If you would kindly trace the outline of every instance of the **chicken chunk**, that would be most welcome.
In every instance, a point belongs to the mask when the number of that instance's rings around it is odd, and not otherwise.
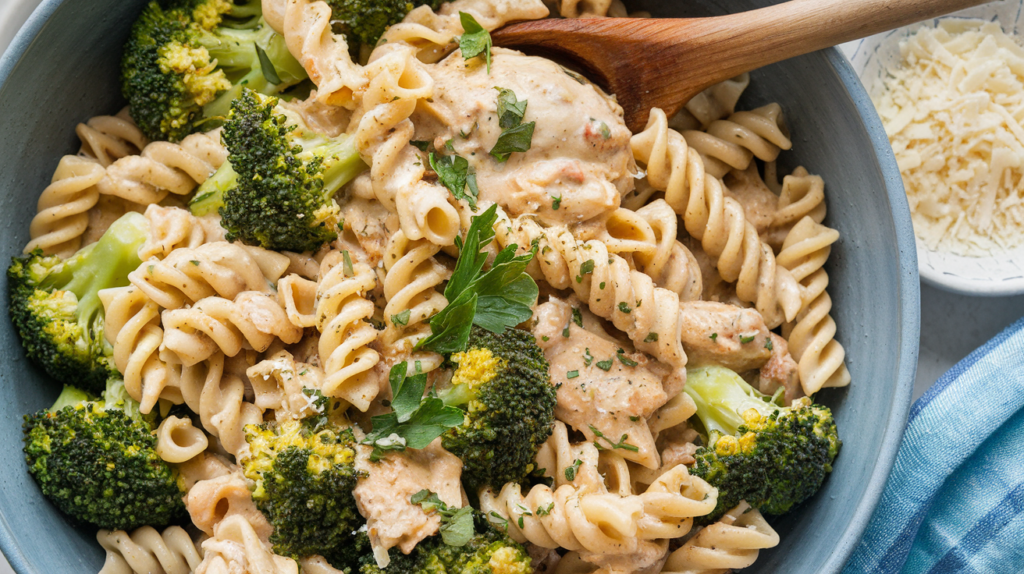
[[[360,479],[353,493],[359,511],[366,518],[369,537],[378,565],[383,567],[387,564],[386,551],[397,545],[404,554],[410,553],[421,540],[438,532],[440,517],[435,513],[429,514],[409,499],[424,488],[433,492],[450,507],[458,508],[464,506],[460,480],[462,464],[459,459],[442,448],[439,438],[424,449],[389,453],[378,462],[371,462],[369,458],[372,451],[370,447],[360,446],[357,452],[356,468],[367,473],[366,477]]]
[[[552,384],[559,385],[555,416],[604,448],[614,449],[625,458],[649,468],[658,468],[659,458],[647,419],[668,400],[661,378],[651,369],[657,367],[646,355],[627,351],[611,338],[595,332],[596,325],[583,328],[583,311],[555,299],[538,307],[535,315],[538,319],[534,333],[549,362]]]
[[[772,395],[781,387],[785,388],[785,404],[789,405],[794,400],[803,396],[802,389],[799,383],[798,364],[789,353],[787,340],[773,333],[771,337],[772,346],[770,359],[760,368],[758,379],[759,391],[765,394]]]
[[[761,316],[756,310],[736,307],[722,303],[699,301],[681,303],[682,343],[692,366],[704,364],[717,364],[738,372],[757,369],[767,362],[771,354],[769,347],[770,334]]]

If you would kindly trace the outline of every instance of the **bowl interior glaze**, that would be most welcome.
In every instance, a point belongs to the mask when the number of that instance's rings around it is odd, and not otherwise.
[[[743,572],[832,573],[840,571],[876,504],[894,458],[908,410],[916,365],[919,323],[919,293],[913,234],[898,172],[881,125],[854,72],[838,50],[827,50],[758,70],[741,104],[748,109],[772,101],[781,102],[794,138],[794,150],[783,154],[781,161],[787,170],[801,164],[825,178],[829,211],[827,222],[843,234],[827,265],[839,339],[845,346],[854,384],[847,389],[822,391],[819,398],[834,409],[844,443],[833,474],[817,497],[781,519],[772,520],[783,540],[778,548],[763,553],[755,566]],[[0,62],[0,248],[5,258],[19,253],[28,238],[28,228],[40,191],[47,184],[61,156],[78,151],[73,126],[93,115],[116,112],[123,104],[116,85],[120,47],[144,0],[44,0]],[[21,417],[25,413],[50,406],[60,388],[26,360],[8,320],[0,319],[0,395],[0,457],[9,462],[0,469],[0,546],[18,574],[91,573],[100,569],[103,554],[89,528],[76,529],[43,497],[21,463]],[[659,16],[709,16],[750,9],[772,3],[764,0],[639,0],[633,5]],[[6,317],[7,298],[2,298],[2,316]]]

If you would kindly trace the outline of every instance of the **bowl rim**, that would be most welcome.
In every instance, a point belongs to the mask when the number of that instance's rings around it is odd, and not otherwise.
[[[873,473],[850,521],[822,569],[821,573],[837,573],[841,571],[858,543],[878,503],[895,461],[908,416],[917,366],[920,326],[920,283],[914,234],[908,204],[895,158],[879,118],[863,84],[847,58],[836,48],[828,48],[824,54],[856,107],[871,140],[880,169],[887,183],[886,189],[893,217],[897,241],[899,275],[898,280],[900,330],[895,400],[885,422],[884,438],[877,457]],[[0,87],[4,86],[54,12],[68,0],[42,0],[29,17],[0,58]],[[36,570],[15,542],[4,511],[0,508],[0,549],[17,574],[38,574]]]

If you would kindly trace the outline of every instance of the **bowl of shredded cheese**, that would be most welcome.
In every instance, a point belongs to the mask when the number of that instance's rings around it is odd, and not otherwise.
[[[1022,44],[1022,3],[1018,0],[1007,0],[976,7],[942,18],[873,36],[862,41],[851,59],[878,110],[899,165],[914,224],[921,278],[931,284],[951,291],[979,295],[1010,295],[1024,292],[1024,48]]]

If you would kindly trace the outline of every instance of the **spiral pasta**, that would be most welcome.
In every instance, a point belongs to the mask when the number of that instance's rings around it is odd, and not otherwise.
[[[207,233],[197,218],[184,209],[173,207],[165,207],[153,204],[146,208],[145,215],[149,223],[149,236],[139,250],[139,257],[144,261],[152,258],[163,259],[176,249],[194,249],[207,242]]]
[[[637,162],[647,167],[647,183],[665,194],[665,201],[682,217],[684,226],[691,236],[700,241],[706,253],[715,260],[718,272],[726,282],[736,282],[736,294],[741,301],[753,303],[771,328],[793,318],[801,306],[799,288],[789,271],[777,265],[772,249],[762,242],[754,226],[747,221],[739,203],[725,196],[720,182],[715,177],[707,177],[702,160],[697,151],[688,146],[683,136],[668,128],[667,119],[663,111],[654,108],[645,131],[633,136],[632,145]]]
[[[70,155],[61,159],[49,185],[42,192],[38,201],[38,213],[33,217],[29,230],[31,240],[24,249],[25,254],[39,248],[45,253],[66,257],[77,251],[89,222],[88,212],[99,201],[99,191],[97,185],[104,177],[106,173],[102,166],[93,161]]]
[[[488,488],[480,492],[481,509],[486,513],[494,512],[507,520],[507,532],[513,539],[547,548],[562,548],[602,555],[622,555],[637,552],[641,541],[682,537],[690,531],[693,517],[707,515],[717,505],[717,490],[699,478],[690,476],[685,467],[681,465],[662,475],[642,495],[631,494],[625,462],[619,456],[618,464],[605,462],[600,468],[620,490],[610,493],[599,469],[597,449],[591,444],[570,445],[565,425],[556,421],[554,432],[538,455],[538,466],[553,469],[554,486],[536,485],[524,496],[518,483],[507,483],[497,495]]]
[[[159,349],[163,342],[164,332],[160,325],[160,311],[158,306],[139,289],[133,286],[101,290],[99,294],[105,310],[105,337],[113,345],[113,358],[116,367],[123,377],[127,391],[132,398],[140,402],[141,413],[149,413],[159,398],[171,398],[164,393],[171,381],[166,365],[159,357]]]
[[[840,343],[835,340],[836,324],[830,313],[833,304],[826,290],[828,278],[823,266],[831,250],[831,244],[838,240],[839,232],[815,222],[808,215],[795,225],[788,235],[779,254],[779,264],[789,269],[801,285],[804,304],[794,323],[785,325],[783,331],[788,341],[790,352],[799,365],[800,382],[805,394],[812,395],[823,387],[840,387],[849,384],[851,377],[844,361],[845,351]]]
[[[286,351],[279,351],[248,369],[246,375],[253,389],[255,405],[264,410],[274,410],[275,420],[299,419],[314,415],[317,411],[313,403],[316,398],[304,393],[304,389],[323,389],[324,371],[315,365],[296,361],[293,355]]]
[[[193,366],[185,365],[168,356],[169,366],[174,372],[173,378],[186,406],[199,415],[202,426],[209,434],[218,439],[225,450],[237,456],[248,449],[244,434],[245,425],[262,423],[263,411],[254,404],[245,400],[245,384],[239,377],[225,373],[225,356],[221,353],[216,353],[208,359]]]
[[[496,239],[502,245],[537,246],[537,253],[528,270],[535,279],[542,279],[556,289],[572,289],[594,314],[608,320],[625,333],[638,349],[677,369],[685,368],[686,356],[680,343],[679,296],[676,292],[657,287],[647,274],[633,269],[623,257],[610,253],[603,242],[595,240],[580,242],[564,227],[544,228],[531,218],[521,217],[510,222],[500,220],[496,226]]]
[[[385,328],[380,337],[384,350],[399,361],[408,359],[413,365],[418,361],[422,372],[431,371],[442,363],[442,356],[433,353],[412,351],[416,344],[430,334],[428,320],[444,308],[448,302],[437,289],[450,275],[450,271],[434,258],[440,251],[439,247],[424,240],[410,241],[402,231],[398,231],[389,241],[383,261],[385,272],[383,288],[386,305],[384,311]]]
[[[191,249],[182,248],[175,250],[162,260],[152,259],[145,261],[134,271],[129,274],[130,282],[148,296],[162,308],[175,309],[211,296],[217,296],[232,299],[244,291],[272,292],[272,284],[288,266],[290,262],[286,256],[267,251],[257,252],[239,245],[225,242],[213,242]]]
[[[725,573],[732,569],[746,568],[755,562],[760,550],[776,546],[779,542],[779,536],[764,519],[760,512],[752,508],[744,501],[738,506],[728,512],[717,522],[701,529],[698,533],[670,555],[662,572],[677,574],[712,574]]]
[[[299,566],[296,560],[279,556],[271,552],[261,540],[251,524],[243,516],[231,515],[219,522],[214,529],[214,535],[203,543],[204,556],[202,562],[195,570],[196,574],[234,574],[240,572],[251,574],[298,574]]]
[[[196,545],[186,531],[178,526],[170,526],[161,533],[149,526],[144,526],[129,534],[122,530],[115,531],[101,530],[96,534],[96,539],[106,552],[106,560],[99,574],[190,574],[200,565],[203,556],[202,549]]]
[[[449,191],[439,184],[425,182],[426,166],[411,143],[415,129],[409,118],[415,110],[417,102],[432,96],[434,82],[408,46],[394,44],[375,51],[375,60],[368,64],[367,72],[372,78],[363,94],[355,135],[357,147],[364,160],[371,166],[369,176],[375,196],[388,210],[398,214],[402,229],[410,239],[426,239],[438,245],[451,245],[459,231],[460,217],[454,206],[449,203]]]
[[[373,272],[365,263],[359,262],[350,267],[342,260],[348,253],[333,252],[324,259],[317,288],[316,325],[321,334],[319,341],[319,355],[323,365],[325,376],[322,389],[325,395],[343,399],[364,413],[379,391],[378,381],[368,376],[379,360],[379,353],[368,346],[377,339],[377,331],[368,321],[374,313],[374,304],[365,297],[376,285],[376,278]]]
[[[712,121],[704,131],[690,130],[681,132],[688,145],[699,153],[704,162],[706,172],[713,177],[720,178],[733,169],[740,170],[746,169],[754,157],[767,162],[775,161],[781,150],[791,149],[792,143],[784,126],[781,107],[776,102],[751,111],[734,112],[729,118]]]
[[[80,156],[95,159],[102,167],[107,167],[117,160],[124,157],[138,154],[145,148],[149,141],[131,118],[127,107],[114,116],[96,116],[83,123],[78,124],[75,131],[81,141]]]
[[[170,416],[161,422],[157,430],[157,443],[156,452],[161,459],[173,463],[183,463],[203,453],[207,448],[209,443],[204,432],[194,427],[190,419]]]
[[[220,129],[209,132],[189,135],[178,144],[160,141],[149,143],[139,155],[123,156],[106,167],[106,176],[97,184],[100,194],[112,195],[137,204],[146,205],[160,202],[170,193],[181,196],[190,193],[212,175],[227,158],[227,151],[220,142]]]
[[[173,353],[187,367],[208,359],[219,351],[232,358],[244,348],[250,348],[260,352],[265,351],[276,338],[286,343],[297,343],[302,337],[302,329],[292,324],[277,299],[263,292],[246,291],[239,294],[232,300],[214,296],[202,299],[189,308],[167,310],[163,312],[162,321],[165,331],[163,348]]]

